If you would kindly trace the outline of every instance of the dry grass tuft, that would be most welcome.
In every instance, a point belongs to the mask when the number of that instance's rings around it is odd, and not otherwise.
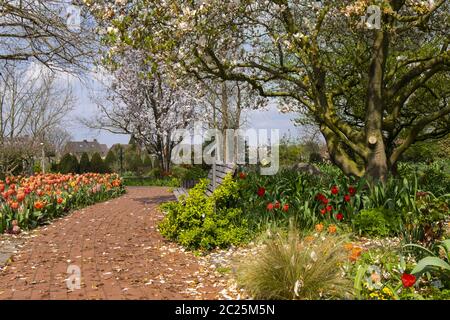
[[[348,259],[348,254],[344,247],[347,240],[346,236],[332,235],[327,235],[319,233],[301,238],[297,230],[291,227],[288,233],[277,233],[266,241],[257,257],[249,257],[249,261],[241,264],[238,269],[238,282],[256,299],[328,299],[351,298],[352,284],[351,280],[344,277],[342,266]]]

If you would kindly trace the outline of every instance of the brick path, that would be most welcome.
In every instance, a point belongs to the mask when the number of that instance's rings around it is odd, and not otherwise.
[[[33,236],[27,239],[22,249],[13,257],[13,261],[0,273],[0,299],[193,299],[186,290],[191,285],[196,282],[195,277],[200,268],[193,254],[183,252],[175,245],[163,239],[156,229],[157,223],[163,216],[156,208],[159,203],[173,199],[167,188],[155,187],[133,187],[128,189],[128,193],[122,197],[88,207],[73,213],[33,232]],[[67,270],[69,265],[79,266],[81,270],[81,289],[68,291],[65,279],[68,277]],[[205,283],[201,293],[197,298],[215,298],[219,289],[212,287],[214,283]]]

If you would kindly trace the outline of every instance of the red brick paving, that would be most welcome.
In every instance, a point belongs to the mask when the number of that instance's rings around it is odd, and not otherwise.
[[[156,229],[158,221],[163,217],[157,209],[159,203],[174,199],[165,187],[131,187],[125,196],[76,211],[65,217],[35,231],[35,236],[27,239],[21,251],[13,257],[13,261],[0,273],[0,299],[192,299],[193,297],[183,292],[195,278],[194,274],[200,267],[192,254],[174,250],[175,246],[162,238]],[[68,276],[67,269],[69,265],[79,266],[81,270],[81,289],[68,291],[65,280]],[[201,298],[215,298],[218,290],[207,283]]]

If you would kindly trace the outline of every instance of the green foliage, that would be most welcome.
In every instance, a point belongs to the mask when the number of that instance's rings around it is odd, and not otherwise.
[[[146,153],[143,159],[143,166],[147,168],[151,168],[152,166],[152,161],[149,155],[147,154]]]
[[[279,147],[280,161],[280,166],[285,167],[294,165],[302,161],[303,148],[301,145],[295,144],[282,143]]]
[[[415,210],[415,197],[418,190],[418,186],[417,179],[409,180],[405,178],[401,180],[391,178],[385,183],[380,182],[373,185],[368,183],[369,189],[364,197],[363,202],[365,208],[378,208],[383,207],[398,212]]]
[[[152,169],[148,171],[147,176],[154,178],[161,178],[162,176],[162,170],[159,168],[152,168]]]
[[[361,198],[359,194],[360,187],[354,180],[339,175],[335,177],[325,174],[316,176],[290,169],[285,169],[272,176],[262,176],[253,172],[247,172],[245,179],[239,179],[241,204],[243,212],[247,215],[253,229],[262,231],[268,223],[273,225],[286,226],[291,217],[295,220],[299,229],[304,230],[311,230],[319,221],[329,220],[334,223],[338,222],[337,217],[340,212],[345,216],[342,222],[349,221],[351,216],[361,207]],[[326,193],[329,203],[333,208],[325,214],[321,214],[321,209],[327,207],[315,198],[320,193]],[[349,202],[344,201],[344,197],[352,184],[359,191],[351,197]],[[338,186],[340,194],[332,195],[330,191],[332,185]],[[264,188],[265,192],[262,197],[257,194],[258,188]],[[268,204],[273,204],[274,209],[268,210]],[[282,210],[286,204],[288,206],[287,210]]]
[[[58,166],[59,172],[64,173],[75,173],[79,172],[79,165],[78,161],[76,157],[68,153],[63,156]]]
[[[407,251],[408,255],[403,255],[402,252],[391,247],[379,248],[374,248],[363,252],[359,260],[353,265],[347,266],[348,274],[354,277],[354,286],[357,299],[367,299],[384,300],[389,299],[402,300],[447,299],[450,286],[449,278],[450,272],[441,267],[447,263],[442,258],[440,259],[426,248],[415,245],[406,246],[419,248],[431,255],[417,262],[415,257]],[[404,287],[401,279],[403,274],[412,274],[416,275],[416,281],[412,287]],[[448,258],[448,247],[446,253]]]
[[[440,245],[437,246],[438,252],[437,254],[434,253],[422,246],[413,244],[406,245],[405,247],[415,247],[420,249],[431,255],[425,257],[420,260],[411,272],[411,273],[416,274],[419,276],[430,270],[436,271],[440,273],[443,272],[446,278],[450,279],[450,238],[442,241]]]
[[[297,229],[291,227],[287,235],[279,232],[265,241],[263,246],[259,249],[258,254],[247,257],[238,269],[238,281],[255,299],[316,299],[347,298],[351,297],[351,282],[347,278],[342,276],[342,266],[347,259],[347,254],[344,249],[345,237],[333,235],[324,236],[318,235],[301,238]]]
[[[202,179],[207,178],[208,172],[209,171],[204,170],[201,166],[197,165],[195,165],[190,168],[188,168],[187,172],[185,172],[182,178],[184,180],[198,180]]]
[[[316,152],[312,152],[309,156],[309,162],[312,163],[321,163],[323,162],[322,155],[321,157],[320,153]]]
[[[135,151],[131,149],[125,152],[124,161],[125,161],[124,166],[127,171],[131,171],[137,174],[142,174],[143,164],[142,160],[139,154]]]
[[[413,145],[405,151],[405,152],[402,156],[402,161],[413,162],[422,162],[431,161],[435,160],[440,148],[438,144],[434,143],[424,142],[418,142]]]
[[[442,160],[436,161],[430,164],[422,163],[398,163],[398,172],[401,177],[413,181],[417,176],[418,184],[418,189],[432,193],[436,196],[441,196],[450,193],[450,160]]]
[[[262,176],[252,171],[245,172],[244,176],[238,174],[240,189],[241,207],[244,213],[248,218],[253,230],[257,231],[263,230],[268,224],[272,225],[285,226],[290,218],[294,218],[300,229],[305,230],[311,230],[317,223],[325,221],[331,223],[350,224],[357,233],[375,236],[392,236],[403,235],[407,242],[425,241],[427,238],[436,239],[442,235],[445,218],[450,216],[449,209],[449,196],[434,197],[431,193],[424,193],[419,190],[419,182],[417,178],[390,179],[385,183],[370,184],[363,179],[356,180],[343,176],[338,168],[322,163],[319,167],[323,175],[313,176],[290,169],[284,169],[272,176]],[[350,186],[356,189],[356,193],[348,198]],[[264,188],[265,192],[262,197],[257,194],[258,188]],[[336,186],[337,191],[336,195],[331,192],[331,186]],[[320,194],[326,199],[326,203],[316,198]],[[281,209],[286,203],[289,207],[286,212]],[[340,213],[343,219],[336,219]],[[270,204],[274,205],[269,209]]]
[[[445,220],[450,216],[448,201],[448,197],[436,197],[431,194],[425,192],[421,192],[416,195],[414,211],[409,211],[405,213],[403,219],[405,222],[406,227],[403,233],[404,240],[408,243],[412,243],[421,242],[427,246],[432,244],[436,240],[441,238],[444,233]]]
[[[181,182],[180,179],[172,177],[172,178],[169,177],[163,178],[143,177],[137,176],[125,176],[127,177],[123,177],[123,184],[126,186],[164,186],[172,188],[176,188],[181,186]]]
[[[111,148],[108,152],[106,157],[104,161],[106,166],[111,169],[115,170],[116,166],[117,168],[117,163],[118,159],[116,155],[112,149]]]
[[[352,222],[353,229],[360,235],[366,235],[380,237],[388,236],[394,234],[400,229],[401,221],[401,216],[392,211],[388,209],[382,208],[375,208],[371,209],[366,209],[362,210],[357,214],[353,217]]]
[[[188,171],[188,169],[180,166],[173,166],[171,169],[171,175],[177,178],[184,179],[184,177]]]
[[[248,229],[247,222],[242,216],[242,211],[234,205],[238,200],[238,186],[229,174],[224,180],[221,186],[216,189],[211,197],[207,197],[205,193],[208,183],[205,179],[201,180],[196,186],[189,191],[189,195],[178,202],[170,202],[162,205],[162,210],[167,212],[166,216],[159,226],[160,233],[169,239],[173,240],[190,249],[212,249],[216,247],[226,247],[232,244],[237,245],[244,242],[248,239]]]
[[[79,172],[81,173],[85,173],[90,172],[91,168],[90,167],[90,162],[88,154],[85,152],[83,152],[81,158],[80,157],[79,168]]]
[[[94,173],[104,173],[108,170],[107,169],[99,153],[95,152],[92,156],[90,164],[90,171]]]
[[[348,271],[354,278],[354,282],[355,294],[358,299],[383,300],[401,299],[401,297],[412,293],[408,288],[402,288],[401,276],[405,270],[409,270],[414,266],[414,261],[404,259],[400,257],[399,252],[392,248],[374,248],[362,253],[360,259],[353,265],[349,265]]]
[[[33,172],[36,173],[40,173],[42,172],[41,163],[39,162],[35,162],[33,165]]]

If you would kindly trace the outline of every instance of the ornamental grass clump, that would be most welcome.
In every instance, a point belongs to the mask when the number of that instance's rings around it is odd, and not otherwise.
[[[348,260],[348,254],[344,248],[346,237],[342,236],[319,233],[301,238],[297,230],[291,227],[287,234],[277,233],[266,241],[260,250],[258,256],[250,258],[239,266],[237,273],[238,282],[256,299],[347,299],[351,297],[352,287],[351,280],[344,277],[343,266]]]

